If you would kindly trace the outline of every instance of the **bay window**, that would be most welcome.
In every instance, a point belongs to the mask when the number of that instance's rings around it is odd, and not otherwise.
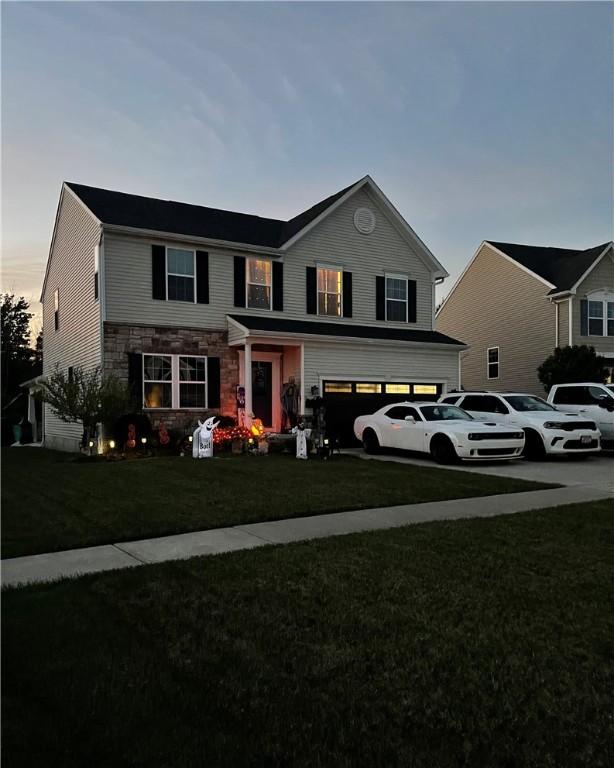
[[[147,409],[176,409],[189,408],[196,409],[207,408],[207,358],[200,356],[166,355],[155,355],[143,354],[143,407]]]
[[[332,316],[340,317],[342,313],[342,270],[333,268],[317,267],[318,314]]]
[[[272,288],[272,280],[271,261],[266,259],[247,258],[246,282],[247,298],[246,304],[248,308],[271,310]]]

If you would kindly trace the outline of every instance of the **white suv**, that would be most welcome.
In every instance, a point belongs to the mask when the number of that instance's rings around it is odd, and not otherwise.
[[[600,433],[594,421],[582,418],[572,413],[562,413],[542,399],[533,395],[513,392],[507,393],[481,392],[458,392],[443,396],[439,401],[457,405],[479,420],[490,419],[498,422],[511,424],[523,428],[526,438],[524,454],[529,460],[542,458],[547,454],[585,454],[600,450]]]
[[[548,395],[548,402],[560,410],[577,414],[595,421],[602,434],[602,442],[614,443],[614,385],[609,385],[587,382],[589,383],[574,383],[553,385]]]

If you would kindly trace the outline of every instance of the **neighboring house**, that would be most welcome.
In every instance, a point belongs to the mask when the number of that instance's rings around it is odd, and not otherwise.
[[[537,368],[556,348],[571,345],[591,345],[605,358],[611,375],[614,368],[614,251],[612,241],[584,251],[483,241],[437,312],[436,325],[438,331],[460,337],[470,348],[461,355],[461,382],[464,390],[520,391],[543,395],[544,389],[537,376]]]
[[[98,366],[128,382],[154,425],[186,428],[207,410],[237,417],[237,387],[245,389],[245,414],[255,413],[271,431],[282,428],[281,387],[293,381],[299,392],[295,409],[301,414],[310,412],[306,404],[318,388],[328,404],[327,421],[345,435],[351,434],[353,417],[396,399],[431,398],[458,386],[460,342],[433,330],[435,285],[448,274],[369,176],[287,221],[283,221],[67,183],[63,184],[42,294],[44,326],[44,376],[58,365],[63,369]],[[60,422],[45,408],[45,444],[70,450],[78,448],[81,427]]]

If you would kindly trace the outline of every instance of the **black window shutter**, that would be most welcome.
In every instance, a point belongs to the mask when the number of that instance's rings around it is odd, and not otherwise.
[[[385,320],[385,278],[382,276],[376,276],[376,320]]]
[[[307,314],[317,314],[317,268],[308,266],[306,269],[306,310]]]
[[[417,320],[417,292],[416,287],[417,285],[415,280],[408,280],[408,322],[415,323]]]
[[[209,304],[209,261],[208,252],[196,250],[196,293],[197,303]]]
[[[273,302],[273,310],[278,311],[283,311],[283,263],[274,261],[272,265],[272,280]]]
[[[143,356],[139,353],[128,353],[128,384],[129,390],[134,402],[134,406],[139,409],[143,407]]]
[[[152,245],[152,298],[159,300],[166,300],[166,264],[165,247],[158,245]]]
[[[245,258],[240,256],[234,256],[234,307],[246,307],[246,288],[245,265]]]
[[[588,300],[582,299],[580,302],[580,307],[581,327],[580,336],[588,336]]]
[[[352,317],[352,273],[350,272],[343,271],[342,276],[342,284],[343,296],[342,300],[343,316],[350,318]]]
[[[220,359],[217,357],[207,357],[207,373],[208,379],[207,383],[208,397],[208,408],[220,408]]]

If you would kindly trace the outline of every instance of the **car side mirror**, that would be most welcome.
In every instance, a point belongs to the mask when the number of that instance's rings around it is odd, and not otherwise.
[[[414,423],[415,423],[415,419],[413,416],[409,415],[407,415],[404,420],[407,422]]]

